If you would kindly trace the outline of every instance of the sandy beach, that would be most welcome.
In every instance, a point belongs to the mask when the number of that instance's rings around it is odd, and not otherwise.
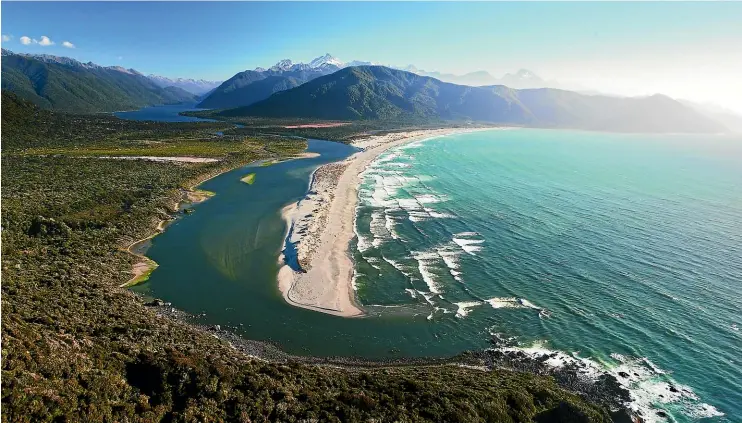
[[[355,141],[351,144],[363,150],[345,160],[322,166],[315,171],[308,194],[297,203],[286,206],[281,212],[291,231],[291,242],[296,244],[298,260],[303,272],[296,272],[287,265],[282,266],[278,275],[279,288],[287,302],[296,306],[345,317],[356,317],[365,314],[356,301],[352,283],[354,266],[349,253],[349,245],[354,236],[355,214],[361,173],[374,159],[390,148],[411,142],[449,134],[475,131],[480,129],[447,128],[432,130],[421,130],[366,137]]]

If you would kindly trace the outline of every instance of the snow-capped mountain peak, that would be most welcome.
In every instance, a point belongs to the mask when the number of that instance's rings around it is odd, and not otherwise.
[[[346,66],[342,61],[328,53],[314,59],[307,64],[303,63],[296,63],[289,59],[282,60],[277,63],[268,70],[276,72],[291,71],[296,71],[310,69],[324,69],[328,68],[333,69],[338,69]],[[265,72],[266,69],[259,67],[254,69],[257,72]]]
[[[146,76],[156,84],[161,87],[175,86],[191,93],[199,95],[203,94],[215,88],[221,84],[221,81],[211,81],[202,79],[182,78],[172,78],[151,74]]]
[[[270,70],[279,71],[286,71],[291,69],[294,64],[290,59],[283,59],[270,68]]]
[[[336,66],[339,68],[345,65],[342,61],[328,53],[323,56],[318,57],[311,61],[308,65],[312,68],[318,68],[323,66],[330,65]]]

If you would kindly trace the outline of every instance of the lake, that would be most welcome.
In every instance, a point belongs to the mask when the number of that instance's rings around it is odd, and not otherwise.
[[[181,104],[152,106],[133,111],[119,112],[115,112],[114,115],[122,119],[141,121],[147,120],[169,122],[196,122],[200,121],[207,122],[215,122],[215,120],[198,118],[189,116],[182,116],[178,114],[187,111],[208,110],[196,108],[196,103],[183,103]]]

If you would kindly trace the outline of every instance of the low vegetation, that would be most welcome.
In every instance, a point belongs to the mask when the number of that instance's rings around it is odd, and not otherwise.
[[[241,181],[249,185],[251,185],[255,182],[256,174],[254,173],[250,173],[241,178]]]
[[[61,115],[45,112],[3,94],[2,109],[2,422],[135,422],[301,421],[596,422],[611,421],[605,410],[559,388],[552,378],[504,370],[487,371],[450,366],[344,368],[252,359],[211,334],[180,321],[158,315],[155,307],[144,306],[144,299],[118,286],[132,278],[131,269],[137,258],[125,250],[129,244],[154,232],[159,220],[171,217],[176,203],[184,199],[188,189],[200,180],[253,160],[288,157],[307,147],[303,139],[253,138],[237,133],[230,137],[209,137],[218,124],[150,124],[120,121],[114,118]],[[168,145],[167,155],[179,150],[222,159],[212,163],[171,163],[74,157],[102,149],[118,148],[140,155],[161,151],[159,145]]]
[[[349,143],[356,138],[373,134],[380,135],[390,132],[396,132],[417,129],[432,129],[456,126],[475,127],[480,125],[472,123],[422,119],[400,121],[396,120],[347,121],[344,125],[324,127],[301,127],[302,125],[323,124],[329,123],[325,120],[298,118],[291,119],[285,118],[273,118],[228,116],[221,110],[206,110],[200,111],[183,112],[182,115],[212,119],[216,119],[225,123],[232,123],[241,127],[233,129],[234,133],[251,136],[273,136],[296,137],[337,141],[345,143]]]

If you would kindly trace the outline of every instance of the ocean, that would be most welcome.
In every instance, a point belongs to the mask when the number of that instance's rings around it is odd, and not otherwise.
[[[719,421],[742,421],[742,233],[742,139],[716,136],[624,135],[552,130],[500,130],[443,137],[400,147],[383,154],[364,174],[357,219],[356,286],[361,303],[408,308],[413,304],[432,324],[447,328],[447,336],[476,336],[482,332],[535,353],[546,349],[567,352],[566,360],[589,359],[597,369],[607,370],[632,392],[636,409],[656,405],[678,421],[694,421],[707,416]]]
[[[265,167],[255,164],[227,172],[201,185],[217,195],[194,208],[194,213],[182,216],[150,242],[146,254],[159,264],[147,283],[133,289],[169,301],[204,324],[217,324],[249,339],[269,341],[294,354],[322,356],[355,356],[375,359],[454,355],[466,350],[491,348],[516,349],[533,355],[550,352],[554,366],[571,361],[586,363],[593,375],[609,372],[631,391],[633,408],[644,410],[647,421],[662,421],[658,409],[677,421],[741,422],[742,416],[741,312],[742,300],[742,139],[721,136],[625,135],[569,131],[520,129],[490,131],[448,136],[410,144],[385,152],[364,174],[356,222],[357,239],[351,246],[356,268],[354,283],[367,318],[347,319],[293,307],[284,302],[275,282],[287,227],[278,214],[283,206],[304,197],[312,171],[322,164],[348,157],[355,149],[336,143],[311,139],[308,150],[320,153],[321,157],[289,161]],[[257,173],[253,186],[239,181],[247,173]]]

